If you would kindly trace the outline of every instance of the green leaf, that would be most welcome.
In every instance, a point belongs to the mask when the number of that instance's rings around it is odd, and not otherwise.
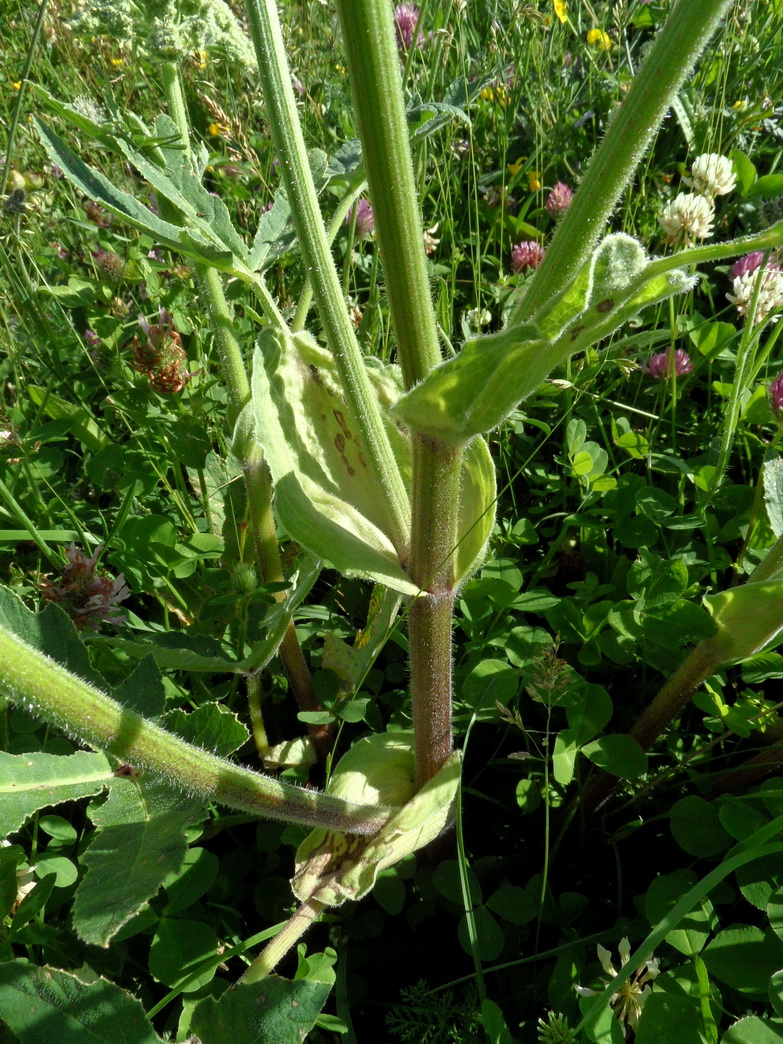
[[[555,780],[563,787],[567,786],[573,778],[576,758],[579,749],[575,737],[574,730],[568,729],[561,729],[556,737],[552,761],[552,769]]]
[[[747,198],[756,198],[761,197],[768,198],[776,196],[783,193],[783,174],[769,174],[759,178],[747,192]]]
[[[512,1044],[513,1039],[504,1019],[502,1011],[498,1005],[487,997],[483,999],[481,1009],[481,1022],[488,1035],[490,1044]]]
[[[105,681],[92,667],[87,650],[79,636],[72,621],[58,605],[50,604],[40,613],[33,613],[7,588],[0,586],[0,621],[15,635],[40,652],[55,660],[68,670],[98,687],[105,688]]]
[[[87,165],[61,141],[52,129],[35,118],[35,125],[42,143],[51,161],[59,166],[70,180],[91,199],[98,201],[107,209],[137,229],[148,234],[159,244],[181,253],[197,261],[244,278],[250,277],[242,258],[234,256],[231,251],[225,249],[209,231],[206,221],[200,219],[197,227],[188,229],[177,226],[163,220],[129,194],[117,188],[102,174]],[[201,232],[206,229],[209,233],[206,239]]]
[[[502,951],[504,942],[504,935],[495,918],[484,906],[480,904],[472,912],[476,933],[476,945],[481,962],[490,962],[496,960]],[[470,955],[474,952],[470,939],[469,933],[468,914],[463,914],[458,925],[458,937],[463,950]]]
[[[581,752],[590,760],[604,770],[621,778],[634,778],[645,773],[647,769],[647,756],[637,742],[627,735],[607,735],[582,747]]]
[[[639,1025],[634,1039],[636,1044],[671,1044],[675,1041],[679,1044],[704,1044],[702,1015],[698,1007],[691,999],[662,992],[656,992],[646,998]]]
[[[783,1029],[779,1023],[774,1024],[768,1020],[753,1015],[740,1019],[730,1027],[721,1039],[721,1044],[781,1044],[783,1040]]]
[[[183,797],[162,784],[148,784],[141,780],[118,778],[114,782],[107,801],[89,814],[97,829],[94,838],[81,859],[87,871],[77,890],[73,906],[73,919],[77,934],[86,942],[106,947],[117,932],[156,894],[167,876],[178,871],[183,862],[187,846],[185,827],[199,818],[202,808],[202,800]]]
[[[0,754],[0,836],[5,836],[21,828],[27,818],[39,809],[98,794],[108,786],[114,778],[112,767],[105,755],[81,751],[66,757],[37,752],[21,755]]]
[[[278,191],[275,195],[272,207],[262,213],[252,247],[248,259],[248,266],[253,272],[262,271],[281,257],[294,241],[293,227],[290,218],[290,208],[287,197],[284,192]]]
[[[580,699],[566,708],[569,727],[574,734],[577,744],[584,744],[590,740],[607,725],[612,716],[613,706],[611,698],[604,688],[595,684],[587,684],[580,692]]]
[[[783,966],[783,942],[770,931],[765,932],[754,926],[740,926],[721,931],[709,944],[702,954],[705,963],[711,975],[747,996],[758,997],[766,996],[769,979],[772,973]]]
[[[177,734],[191,744],[213,752],[218,756],[226,758],[240,748],[249,738],[248,730],[235,714],[220,704],[210,703],[197,708],[189,714],[177,708],[166,714],[161,724],[166,729]]]
[[[680,952],[691,958],[701,952],[717,922],[717,918],[709,899],[705,898],[678,922],[678,926],[666,935],[666,941]],[[696,883],[696,877],[691,871],[681,871],[655,878],[648,889],[645,899],[644,911],[650,925],[654,928],[664,921],[668,914]]]
[[[369,577],[405,594],[414,595],[418,591],[400,563],[390,536],[391,526],[384,499],[376,483],[359,436],[359,427],[343,395],[332,357],[307,334],[285,336],[266,330],[260,339],[253,366],[251,412],[256,436],[268,461],[274,484],[275,511],[291,537],[344,573]],[[399,393],[399,373],[391,366],[368,366],[368,374],[382,404],[393,401]],[[410,448],[408,440],[389,419],[387,432],[405,483],[410,486]],[[237,430],[244,428],[242,417]]]
[[[301,1044],[312,1028],[328,997],[331,988],[329,984],[302,979],[292,982],[276,976],[270,976],[261,981],[247,985],[241,984],[223,994],[218,1000],[208,997],[201,1001],[194,1010],[190,1028],[199,1038],[202,1044],[236,1044],[238,1027],[252,1029],[252,1044]]]
[[[179,988],[186,992],[193,992],[199,989],[213,978],[218,966],[210,960],[218,953],[218,939],[213,930],[205,922],[175,919],[164,917],[159,923],[150,948],[149,969],[154,977],[171,988]],[[203,969],[197,968],[203,964]]]
[[[458,355],[436,366],[421,383],[404,394],[395,404],[394,414],[412,430],[458,444],[466,444],[474,437],[497,427],[518,403],[534,391],[554,368],[564,362],[568,357],[607,336],[642,309],[692,287],[694,278],[679,269],[663,271],[649,265],[640,244],[622,232],[605,237],[572,282],[526,324],[467,341]]]
[[[77,403],[69,402],[45,388],[40,388],[34,384],[28,384],[26,390],[36,406],[41,406],[46,416],[56,420],[66,420],[70,422],[70,431],[90,453],[95,453],[110,442],[109,437],[100,427],[91,413]]]
[[[55,968],[37,968],[23,959],[0,964],[0,1010],[3,1020],[22,1044],[150,1044],[163,1044],[147,1019],[140,1001],[106,980],[101,979],[87,984],[81,982],[73,975]]]
[[[776,640],[783,629],[783,579],[759,582],[747,582],[740,586],[705,597],[704,602],[718,630],[709,640],[722,663],[749,658]]]
[[[510,923],[520,925],[526,924],[535,919],[537,912],[536,904],[526,889],[511,884],[505,883],[488,899],[486,905],[491,911]]]
[[[677,842],[688,854],[705,858],[713,857],[724,851],[730,846],[732,839],[721,823],[719,811],[714,805],[695,795],[691,795],[680,800],[672,807],[670,815],[670,826],[672,834]]]
[[[206,849],[196,847],[187,850],[182,866],[166,878],[163,884],[168,900],[163,912],[168,918],[187,909],[212,887],[219,871],[219,859],[214,853]]]
[[[18,885],[17,872],[17,866],[25,861],[25,851],[18,845],[0,847],[0,918],[4,919],[11,911],[16,902]]]
[[[745,153],[738,149],[732,149],[729,153],[729,157],[732,161],[733,166],[737,181],[737,191],[743,196],[747,196],[750,189],[756,180],[757,174],[755,166]]]
[[[473,438],[498,426],[518,403],[537,388],[545,378],[563,359],[542,336],[538,328],[529,324],[511,330],[475,338],[466,342],[458,355],[436,366],[421,383],[402,396],[394,406],[394,414],[405,424],[420,433],[459,444],[466,444]]]
[[[783,534],[783,459],[776,457],[763,463],[763,480],[764,500],[770,525],[776,538]]]

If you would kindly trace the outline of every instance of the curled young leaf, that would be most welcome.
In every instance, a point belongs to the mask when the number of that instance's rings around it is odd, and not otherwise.
[[[302,842],[297,853],[296,873],[292,881],[293,893],[303,902],[313,898],[327,905],[340,905],[347,899],[359,900],[371,890],[380,871],[391,866],[437,837],[451,819],[461,771],[461,755],[453,753],[439,772],[414,795],[415,764],[412,731],[372,735],[361,740],[348,751],[338,764],[326,792],[353,800],[401,807],[380,831],[369,838],[317,828]]]

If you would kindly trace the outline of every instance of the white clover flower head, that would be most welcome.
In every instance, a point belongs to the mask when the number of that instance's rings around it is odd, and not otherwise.
[[[701,154],[695,159],[691,167],[692,177],[682,179],[686,185],[693,188],[695,193],[713,198],[720,195],[724,195],[732,191],[736,183],[736,176],[731,159],[715,153]]]
[[[487,325],[491,322],[492,316],[490,311],[486,309],[472,308],[467,311],[466,316],[466,321],[471,330],[478,331],[483,326]]]
[[[732,280],[733,293],[727,294],[727,299],[736,306],[739,314],[746,318],[749,314],[758,281],[761,280],[753,321],[754,325],[761,323],[772,312],[783,307],[783,271],[775,265],[768,264],[760,274],[758,269],[745,272]],[[780,316],[773,315],[770,322],[777,322]]]
[[[621,1023],[626,1037],[629,1029],[634,1031],[638,1025],[644,1003],[652,991],[651,983],[659,974],[659,960],[651,957],[636,969],[618,988],[610,997],[610,1005]],[[611,958],[611,952],[599,944],[597,948],[598,959],[605,973],[605,984],[609,985],[617,976]],[[630,958],[630,946],[628,938],[622,938],[617,946],[621,964],[621,971],[628,965]],[[575,990],[581,996],[593,996],[603,992],[603,989],[590,989],[576,985]]]
[[[690,244],[695,240],[711,237],[714,217],[714,208],[711,198],[697,194],[680,193],[666,204],[658,221],[671,242],[677,244]]]

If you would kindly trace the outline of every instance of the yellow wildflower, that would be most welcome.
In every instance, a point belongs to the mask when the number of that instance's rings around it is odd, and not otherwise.
[[[500,85],[494,87],[490,86],[482,90],[480,97],[493,103],[495,103],[504,108],[509,104],[509,96],[504,86]]]
[[[508,169],[512,177],[516,177],[520,170],[523,162],[523,158],[519,157],[514,163],[508,164]]]
[[[566,23],[568,17],[567,10],[567,6],[565,0],[553,0],[554,11],[561,23]]]
[[[732,110],[739,111],[745,109],[747,104],[746,100],[742,99],[735,102],[732,106]]]
[[[535,192],[541,189],[542,185],[540,178],[542,177],[541,172],[535,171],[528,171],[529,187],[529,191]]]
[[[212,122],[207,129],[209,134],[214,137],[230,135],[230,127],[226,124],[222,122]]]
[[[199,70],[206,68],[208,61],[208,56],[206,51],[202,50],[196,50],[193,54],[193,60]]]
[[[12,88],[17,91],[21,90],[22,85],[22,81],[16,81],[12,83]]]
[[[611,49],[612,45],[612,41],[608,34],[598,28],[593,28],[587,32],[586,42],[590,46],[597,46],[600,50],[607,51]]]
[[[109,60],[111,65],[115,67],[121,67],[124,63],[124,59],[121,57],[117,57],[115,58],[110,58]]]

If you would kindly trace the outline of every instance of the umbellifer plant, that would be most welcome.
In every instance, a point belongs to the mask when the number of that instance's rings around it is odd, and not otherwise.
[[[207,740],[194,729],[191,743],[151,720],[132,690],[150,683],[139,673],[114,700],[90,676],[86,662],[57,663],[41,651],[50,632],[6,598],[0,630],[0,685],[9,697],[100,753],[10,761],[14,779],[3,826],[16,830],[32,812],[62,797],[85,796],[110,788],[117,804],[133,804],[125,792],[145,779],[163,781],[157,799],[181,831],[191,812],[170,796],[172,787],[200,800],[315,828],[300,848],[293,888],[301,908],[245,973],[237,995],[248,996],[325,907],[366,895],[379,872],[435,839],[453,821],[461,761],[452,744],[452,619],[455,596],[481,562],[494,523],[495,470],[484,438],[560,364],[612,334],[641,310],[692,288],[697,264],[774,247],[783,242],[783,222],[754,236],[652,259],[631,235],[605,232],[610,216],[676,93],[726,11],[729,0],[680,0],[647,56],[559,225],[544,259],[500,332],[468,339],[454,357],[443,360],[429,285],[391,6],[387,0],[339,0],[340,20],[360,139],[342,206],[330,230],[324,225],[317,194],[318,163],[305,147],[275,4],[270,0],[247,0],[249,23],[266,113],[285,188],[250,246],[231,224],[227,208],[203,186],[205,156],[192,144],[178,66],[199,12],[178,20],[174,5],[161,16],[155,3],[140,4],[128,24],[140,46],[156,46],[169,107],[151,129],[118,112],[100,120],[37,90],[51,111],[135,167],[157,193],[156,214],[78,157],[43,119],[36,126],[49,155],[75,186],[118,217],[194,263],[218,348],[227,395],[226,424],[245,483],[259,574],[269,583],[288,581],[264,638],[243,661],[186,660],[192,669],[223,670],[246,677],[252,710],[258,671],[279,651],[303,712],[317,712],[317,702],[291,622],[293,611],[314,581],[321,561],[384,587],[386,627],[378,648],[405,599],[410,660],[411,729],[361,739],[339,762],[325,793],[302,790],[204,750]],[[367,180],[394,332],[396,364],[365,358],[358,344],[330,249],[330,238]],[[716,633],[695,671],[744,658],[774,639],[781,624],[777,554],[756,586],[714,597]],[[287,322],[265,283],[264,270],[275,233],[289,212],[310,283],[291,323]],[[114,917],[99,916],[97,895],[86,888],[77,911],[84,940],[105,945],[162,883],[152,873]],[[242,357],[222,279],[240,280],[255,296],[262,312],[252,362]],[[295,577],[283,575],[272,516],[311,555]],[[218,1003],[207,998],[191,1023],[207,1042]],[[735,621],[747,596],[759,622],[745,640]],[[309,738],[323,761],[328,760],[331,736],[314,723]],[[311,300],[315,303],[323,344],[305,329]],[[15,973],[35,993],[37,970],[20,964]],[[232,26],[228,10],[218,7],[217,25]],[[127,779],[113,759],[133,767]],[[694,673],[678,690],[692,692]]]

